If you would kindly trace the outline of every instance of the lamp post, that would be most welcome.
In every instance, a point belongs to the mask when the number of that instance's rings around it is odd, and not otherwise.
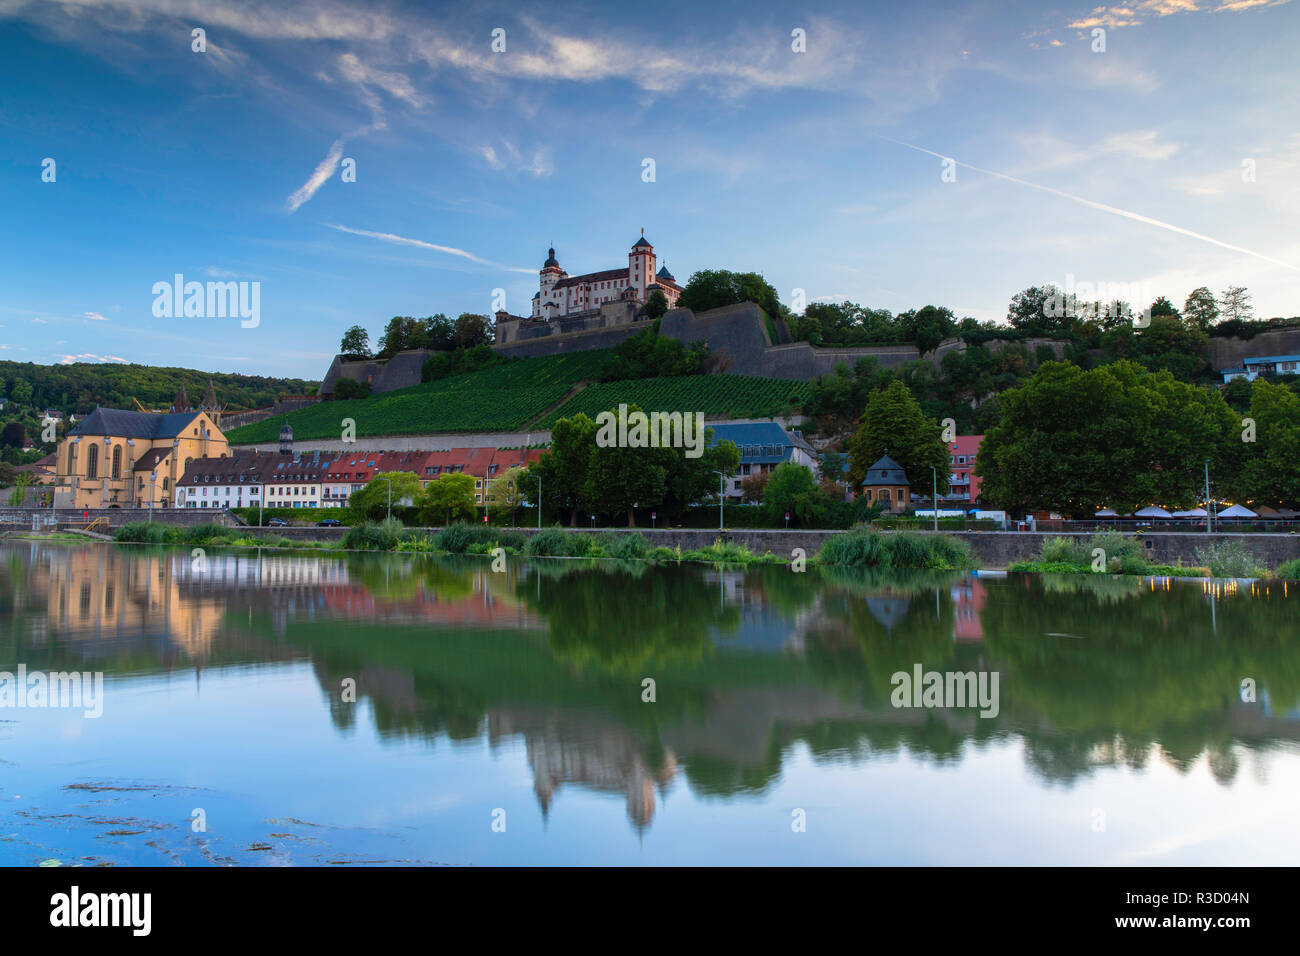
[[[935,466],[931,466],[932,474],[932,497],[933,519],[933,529],[936,535],[938,531],[937,484],[937,471]]]
[[[713,473],[718,474],[720,478],[719,505],[719,531],[724,531],[724,516],[723,509],[725,497],[725,483],[726,475],[719,471],[713,469]]]
[[[384,478],[380,478],[377,480],[384,480],[387,484],[387,515],[388,519],[391,519],[391,479]]]
[[[1211,525],[1212,503],[1210,498],[1208,470],[1209,462],[1209,457],[1204,459],[1205,488],[1206,502],[1206,534],[1211,533]]]
[[[152,513],[154,506],[154,502],[156,491],[157,471],[156,469],[151,472],[151,495],[149,503],[148,520],[150,524],[152,520]]]
[[[542,523],[542,477],[539,473],[537,476],[538,484],[538,498],[537,505],[538,509],[537,522],[537,528],[540,532]]]

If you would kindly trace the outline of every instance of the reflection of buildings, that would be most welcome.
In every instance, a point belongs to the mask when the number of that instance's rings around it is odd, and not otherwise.
[[[983,642],[984,637],[981,619],[986,597],[985,585],[977,578],[965,578],[950,589],[955,619],[953,638],[958,642]]]
[[[643,742],[620,724],[612,721],[596,724],[591,713],[583,711],[566,712],[559,710],[536,711],[508,708],[489,712],[489,738],[494,746],[505,736],[518,734],[524,737],[528,761],[534,775],[534,788],[544,815],[548,812],[556,791],[564,784],[574,784],[605,792],[624,793],[629,817],[639,830],[651,822],[657,805],[656,789],[662,793],[677,774],[677,760],[671,751],[665,753],[661,767],[655,771],[646,762]]]

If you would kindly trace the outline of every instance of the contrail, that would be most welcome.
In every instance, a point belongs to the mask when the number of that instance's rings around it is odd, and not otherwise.
[[[1251,256],[1294,271],[1300,271],[1300,267],[1239,246],[1233,245],[1193,231],[1143,215],[1091,200],[1005,174],[980,168],[954,159],[929,149],[873,133],[876,138],[945,160],[950,160],[956,165],[1067,199],[1098,210],[1164,229],[1236,252]]]
[[[465,250],[436,244],[417,239],[405,237],[399,235],[352,228],[340,225],[326,223],[329,228],[342,232],[397,244],[414,246],[464,258],[472,262],[497,268],[510,272],[533,274],[535,270],[508,266],[484,259]]]

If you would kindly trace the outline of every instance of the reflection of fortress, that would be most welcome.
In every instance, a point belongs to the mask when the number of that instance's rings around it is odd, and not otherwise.
[[[656,771],[646,763],[643,742],[628,731],[622,724],[612,720],[593,727],[593,716],[587,711],[493,709],[489,714],[488,733],[493,746],[505,737],[518,734],[524,737],[529,765],[533,772],[534,788],[544,815],[548,812],[556,791],[564,784],[576,784],[600,791],[625,794],[628,816],[639,829],[651,823],[656,807],[656,789],[662,793],[677,775],[677,759],[670,751],[665,755],[662,766]]]

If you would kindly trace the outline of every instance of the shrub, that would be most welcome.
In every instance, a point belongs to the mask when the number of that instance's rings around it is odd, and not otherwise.
[[[1283,578],[1296,580],[1300,580],[1300,557],[1286,562],[1279,566],[1275,573],[1278,578]]]
[[[1043,563],[1088,565],[1091,560],[1090,552],[1081,542],[1073,538],[1061,536],[1046,537],[1040,550],[1040,559]]]
[[[644,536],[637,532],[618,533],[608,532],[601,536],[601,547],[611,557],[623,560],[643,560],[648,556],[649,546]]]
[[[533,536],[528,541],[524,551],[531,556],[570,556],[569,535],[560,526],[556,525],[544,529]]]
[[[931,539],[926,539],[931,541],[932,562],[930,567],[937,569],[963,569],[975,567],[976,563],[973,552],[967,543],[963,540],[946,536],[938,536]]]
[[[1238,540],[1217,541],[1204,548],[1197,548],[1195,553],[1198,563],[1209,567],[1213,576],[1220,577],[1238,577],[1247,578],[1264,576],[1266,572],[1256,561],[1253,555],[1246,550],[1244,543]]]
[[[365,521],[349,529],[342,541],[342,548],[357,550],[394,550],[405,528],[398,519],[387,519],[381,522]]]
[[[860,527],[856,527],[845,534],[832,536],[826,540],[819,552],[819,560],[823,563],[834,566],[851,567],[888,567],[891,562],[891,551],[885,546],[882,534]]]
[[[1138,558],[1145,567],[1147,561],[1142,547],[1134,538],[1126,538],[1122,533],[1114,531],[1105,531],[1094,535],[1087,547],[1087,553],[1084,557],[1082,563],[1090,563],[1092,559],[1092,552],[1099,548],[1104,552],[1105,559],[1108,563],[1113,559],[1118,558],[1122,566],[1126,559]]]
[[[926,542],[920,535],[909,533],[894,533],[885,540],[890,553],[892,566],[897,568],[922,569],[930,566],[930,549]]]

